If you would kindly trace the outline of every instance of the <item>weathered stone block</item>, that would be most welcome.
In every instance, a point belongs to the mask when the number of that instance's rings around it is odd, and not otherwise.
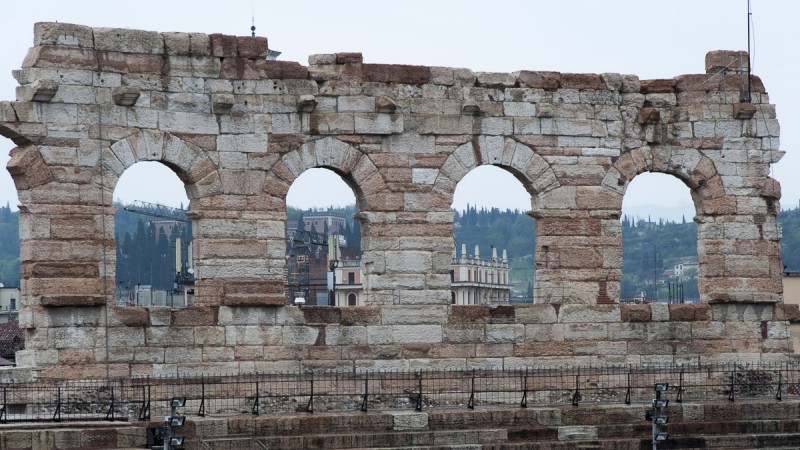
[[[194,335],[192,327],[151,327],[146,328],[145,335],[148,345],[161,347],[184,346],[190,346],[194,344]]]
[[[648,322],[651,318],[651,309],[649,305],[644,304],[642,305],[620,305],[621,320],[624,322]]]
[[[721,71],[742,72],[747,72],[749,67],[749,54],[745,51],[735,51],[718,50],[708,52],[705,57],[705,69],[707,74],[715,74]]]
[[[710,305],[705,304],[700,304],[696,305],[688,304],[680,305],[682,304],[669,305],[670,319],[672,321],[706,321],[712,318]]]
[[[221,57],[225,58],[230,57],[236,57],[238,53],[238,40],[236,36],[226,35],[217,33],[209,35],[211,48],[211,55],[215,57]]]
[[[395,83],[422,84],[430,82],[431,76],[429,67],[421,66],[400,65],[378,64],[362,64],[363,80],[365,81]]]
[[[282,341],[284,345],[322,345],[325,341],[325,337],[324,328],[300,326],[293,326],[291,327],[284,327]]]
[[[543,72],[539,71],[535,72],[529,71],[521,71],[516,73],[519,83],[523,86],[534,88],[549,89],[551,90],[556,89],[560,86],[561,74],[557,72]]]
[[[403,116],[390,114],[356,113],[354,117],[355,123],[355,132],[366,134],[394,134],[403,132]]]
[[[34,24],[34,46],[49,45],[55,45],[73,47],[94,48],[94,38],[92,28],[87,26],[54,22],[39,22]]]
[[[416,324],[443,324],[448,322],[448,306],[412,306],[408,305],[400,306],[390,306],[388,305],[381,308],[381,323],[385,325]]]
[[[94,28],[94,46],[95,50],[115,51],[127,53],[164,54],[164,40],[160,33],[147,31],[119,28]]]
[[[489,344],[514,343],[521,343],[525,341],[525,326],[522,324],[488,324],[486,327],[486,343]]]
[[[578,322],[592,323],[607,322],[619,322],[620,318],[620,307],[617,305],[562,305],[559,311],[559,322],[563,323]]]
[[[22,68],[34,67],[45,68],[61,68],[76,69],[97,70],[98,66],[98,60],[94,51],[90,49],[66,47],[62,46],[44,45],[30,48],[22,64]]]
[[[603,340],[608,338],[607,324],[570,323],[564,325],[564,335],[566,340]]]
[[[266,37],[258,36],[240,36],[236,38],[237,40],[237,46],[238,56],[245,58],[251,58],[255,59],[260,58],[266,58],[268,50],[268,42]]]

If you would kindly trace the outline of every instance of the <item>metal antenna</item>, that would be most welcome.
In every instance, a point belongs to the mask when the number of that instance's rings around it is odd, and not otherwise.
[[[747,15],[747,35],[748,55],[747,78],[747,93],[746,102],[751,102],[751,57],[750,53],[751,49],[750,41],[751,27],[751,18],[752,14],[751,9],[751,0],[748,0],[747,3],[748,14]]]
[[[255,0],[251,1],[251,29],[250,27],[252,37],[255,37],[255,32],[256,28],[254,24],[254,2]]]

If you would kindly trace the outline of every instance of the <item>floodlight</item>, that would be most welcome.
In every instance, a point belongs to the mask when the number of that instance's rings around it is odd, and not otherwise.
[[[186,402],[186,397],[174,397],[171,399],[170,406],[173,407],[184,407]]]
[[[665,441],[669,438],[669,433],[665,432],[659,432],[654,435],[654,439],[656,442],[660,442]]]
[[[177,416],[173,417],[170,417],[170,426],[173,427],[180,427],[184,425],[186,417],[184,416]]]
[[[180,435],[176,435],[178,436],[173,436],[170,440],[170,446],[173,447],[179,447],[183,445],[184,441],[184,436]]]
[[[666,408],[668,405],[669,400],[667,399],[654,399],[653,402],[653,406],[656,408]]]
[[[654,418],[656,424],[661,425],[667,424],[668,420],[668,416],[664,415],[659,415]]]
[[[669,384],[667,383],[655,383],[654,387],[655,391],[660,392],[664,392],[668,390]]]

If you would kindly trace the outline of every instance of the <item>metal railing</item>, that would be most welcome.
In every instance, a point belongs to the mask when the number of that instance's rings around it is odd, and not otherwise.
[[[126,421],[147,420],[168,414],[170,398],[187,397],[185,415],[220,416],[296,412],[331,412],[441,408],[473,408],[477,406],[498,406],[515,407],[599,404],[621,404],[650,403],[654,382],[669,383],[669,396],[677,402],[764,400],[800,400],[800,362],[790,361],[771,364],[733,364],[700,366],[529,368],[509,370],[370,371],[286,373],[76,381],[46,380],[29,384],[10,384],[0,387],[0,423],[19,421],[122,420]]]

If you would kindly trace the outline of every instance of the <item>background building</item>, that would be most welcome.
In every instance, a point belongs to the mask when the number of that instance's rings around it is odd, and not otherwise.
[[[505,248],[502,253],[502,258],[498,258],[497,249],[492,247],[492,259],[480,259],[479,246],[475,246],[474,254],[468,255],[466,249],[466,244],[462,243],[460,257],[454,249],[451,267],[451,303],[461,305],[508,303],[510,298],[510,286],[508,274],[509,268],[507,253]]]
[[[502,258],[498,258],[497,249],[492,248],[492,259],[480,259],[479,246],[475,245],[475,255],[468,255],[466,251],[466,244],[462,244],[461,257],[454,252],[451,268],[451,303],[460,305],[509,303],[510,299],[511,288],[508,275],[509,264],[506,250],[502,252]],[[335,271],[335,306],[355,306],[361,304],[363,274],[360,258],[349,257],[345,256],[342,260],[338,261]]]
[[[21,293],[19,287],[6,287],[0,284],[0,323],[6,323],[13,320],[17,320],[20,297]]]
[[[787,304],[800,304],[800,272],[784,272],[783,280],[784,298],[784,302]],[[790,334],[793,346],[794,353],[800,353],[800,321],[796,320],[792,320],[790,323]]]
[[[339,215],[324,213],[326,214],[307,214],[303,216],[304,228],[309,231],[313,231],[319,233],[338,233],[344,229],[346,225],[346,221],[345,217]]]

